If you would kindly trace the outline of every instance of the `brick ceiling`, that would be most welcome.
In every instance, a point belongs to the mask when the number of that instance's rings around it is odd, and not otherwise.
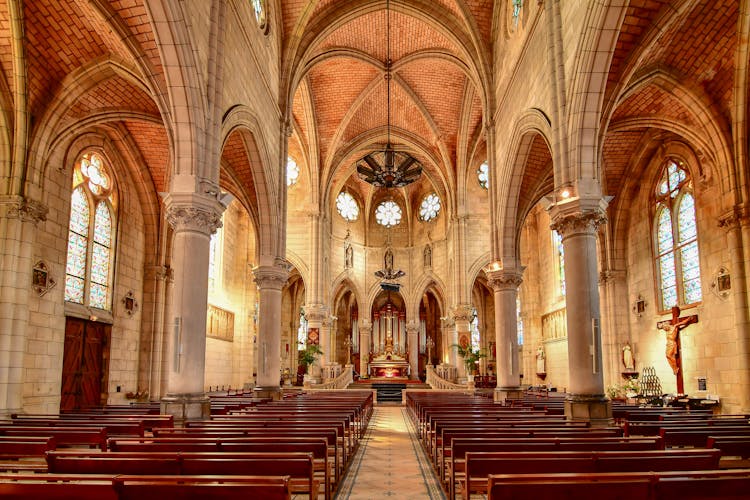
[[[644,134],[649,128],[665,126],[652,120],[658,118],[693,130],[696,136],[711,138],[711,132],[703,129],[708,116],[720,122],[718,129],[730,130],[739,2],[630,0],[609,71],[602,128],[604,134],[602,160],[607,194],[617,194],[632,168],[630,158],[643,144],[643,138],[659,138],[659,134]],[[323,189],[338,189],[345,184],[365,200],[372,196],[370,187],[353,176],[354,160],[384,143],[387,120],[386,84],[383,76],[387,42],[385,2],[369,3],[363,0],[285,0],[278,2],[285,57],[293,40],[313,40],[292,72],[299,83],[293,91],[292,113],[295,126],[289,150],[301,166],[316,167],[319,177],[310,176]],[[469,63],[464,40],[473,40],[475,52],[490,51],[497,0],[395,0],[390,13],[393,78],[391,85],[391,126],[394,145],[409,148],[425,165],[425,174],[403,199],[417,199],[416,193],[457,191],[460,164],[473,173],[484,154],[482,92],[462,68]],[[39,123],[56,100],[66,97],[65,83],[95,61],[112,60],[139,70],[150,91],[116,74],[94,84],[66,110],[61,122],[66,126],[98,113],[126,111],[119,129],[130,133],[149,169],[156,192],[167,190],[171,145],[154,94],[166,87],[163,67],[144,0],[26,0],[23,4],[30,114],[34,125]],[[540,186],[547,186],[551,156],[540,138],[529,152],[520,197],[526,203],[538,198]],[[251,168],[242,157],[248,151],[245,139],[233,136],[223,155],[223,163],[232,170],[222,181],[252,192]],[[8,0],[0,0],[0,67],[10,96],[15,90]],[[656,81],[632,88],[638,79],[652,71],[661,71],[677,83],[664,85]],[[304,75],[300,73],[314,58],[315,62]],[[701,110],[683,97],[690,94]],[[354,4],[364,6],[355,12],[349,8]],[[317,37],[307,36],[319,29]]]

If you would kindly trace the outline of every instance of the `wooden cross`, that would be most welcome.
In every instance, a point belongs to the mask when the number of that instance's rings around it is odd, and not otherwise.
[[[657,323],[657,328],[666,331],[666,357],[677,379],[677,393],[684,394],[684,384],[682,367],[681,352],[680,331],[689,325],[698,322],[698,315],[692,315],[680,318],[680,308],[675,305],[672,309],[672,316],[671,320],[665,320]]]

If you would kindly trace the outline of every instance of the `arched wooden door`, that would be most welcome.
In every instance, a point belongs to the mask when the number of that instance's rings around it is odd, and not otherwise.
[[[106,404],[107,392],[109,349],[111,330],[111,325],[69,317],[66,321],[60,408],[63,411],[99,406]]]

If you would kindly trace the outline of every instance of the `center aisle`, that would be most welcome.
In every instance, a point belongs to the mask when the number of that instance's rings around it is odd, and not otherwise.
[[[338,491],[336,500],[349,500],[380,499],[385,496],[400,498],[445,500],[446,497],[440,486],[429,461],[420,444],[414,428],[405,408],[398,406],[376,406],[365,436],[362,440]]]

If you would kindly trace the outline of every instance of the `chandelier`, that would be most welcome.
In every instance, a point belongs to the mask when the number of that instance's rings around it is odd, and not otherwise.
[[[368,154],[357,161],[356,166],[359,177],[366,182],[376,187],[392,188],[406,186],[420,177],[422,170],[421,164],[407,152],[394,150],[390,140],[391,124],[391,83],[392,77],[391,72],[392,62],[390,54],[390,13],[388,0],[386,4],[387,24],[386,34],[387,42],[387,52],[385,64],[385,77],[387,85],[387,139],[385,149],[375,151]]]

